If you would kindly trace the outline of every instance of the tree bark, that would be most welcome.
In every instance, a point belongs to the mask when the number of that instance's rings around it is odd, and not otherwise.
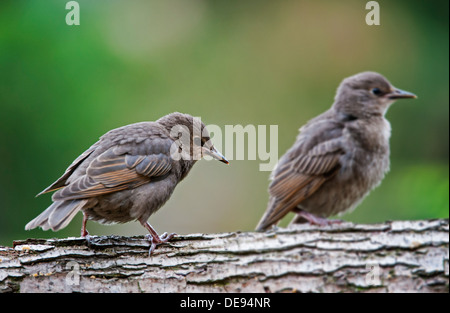
[[[449,292],[449,219],[439,220],[399,221],[368,225],[347,223],[323,227],[303,225],[275,229],[264,233],[252,232],[239,232],[212,234],[194,234],[177,236],[168,243],[158,246],[152,256],[148,256],[149,242],[143,237],[93,236],[88,246],[84,238],[47,239],[31,239],[14,241],[13,247],[0,247],[0,291],[5,292]]]

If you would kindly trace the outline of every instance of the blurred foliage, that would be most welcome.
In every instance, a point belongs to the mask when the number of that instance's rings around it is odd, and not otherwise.
[[[391,171],[381,186],[372,193],[354,213],[342,216],[346,220],[371,223],[388,220],[449,217],[449,60],[448,1],[379,1],[381,9],[381,26],[366,26],[365,21],[365,1],[255,1],[170,0],[160,1],[99,1],[79,0],[81,11],[81,26],[65,25],[65,0],[20,1],[1,0],[0,5],[0,186],[0,244],[10,245],[12,240],[30,237],[79,236],[80,216],[59,234],[37,230],[25,232],[23,226],[51,203],[50,196],[33,197],[59,177],[73,160],[109,129],[144,120],[154,120],[170,112],[178,111],[200,116],[206,124],[279,125],[279,155],[291,146],[301,125],[330,106],[337,86],[343,78],[364,70],[374,70],[386,75],[396,87],[415,92],[420,98],[416,100],[400,102],[391,108],[388,117],[393,127]],[[233,161],[229,167],[216,162],[200,161],[164,207],[149,220],[157,230],[182,233],[252,230],[265,210],[269,172],[259,172],[259,161]],[[92,234],[142,234],[146,231],[137,222],[108,227],[91,222],[87,226]]]

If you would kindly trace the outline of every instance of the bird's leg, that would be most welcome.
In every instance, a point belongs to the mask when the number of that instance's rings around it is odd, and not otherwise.
[[[91,244],[91,237],[88,232],[86,228],[86,226],[88,219],[87,215],[84,211],[83,214],[83,218],[81,232],[81,237],[86,239],[86,241],[89,247]]]
[[[305,219],[308,222],[313,225],[325,226],[334,224],[338,224],[342,223],[342,220],[330,220],[325,218],[319,217],[311,213],[310,213],[298,208],[296,208],[293,212],[297,214],[297,215],[292,222],[292,224],[299,223],[303,223]]]
[[[83,218],[81,232],[81,237],[85,237],[89,235],[88,231],[86,229],[87,220],[88,220],[86,213],[83,212]]]
[[[149,255],[151,255],[157,245],[168,242],[171,239],[177,234],[173,233],[169,234],[167,233],[163,233],[160,237],[157,233],[153,228],[148,222],[141,222],[142,226],[144,226],[149,232],[149,234],[145,237],[149,240],[150,244]]]

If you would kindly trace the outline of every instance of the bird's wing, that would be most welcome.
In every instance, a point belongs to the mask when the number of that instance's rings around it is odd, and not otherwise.
[[[76,159],[75,159],[62,176],[56,181],[51,185],[38,194],[37,196],[59,189],[65,186],[67,180],[84,160],[88,158],[94,151],[97,147],[98,145],[98,141],[97,143],[93,145]]]
[[[133,188],[145,184],[157,177],[163,176],[171,170],[173,160],[165,153],[141,154],[131,154],[132,149],[127,149],[122,146],[116,146],[110,148],[92,160],[88,166],[85,174],[79,176],[62,189],[56,192],[53,196],[53,201],[89,198],[121,190]]]
[[[294,146],[280,162],[275,171],[269,189],[271,200],[268,207],[257,228],[260,230],[266,229],[276,223],[303,201],[310,196],[325,182],[338,172],[340,166],[339,159],[344,152],[339,138],[334,138],[320,143],[310,149],[305,153],[300,152],[301,146]]]

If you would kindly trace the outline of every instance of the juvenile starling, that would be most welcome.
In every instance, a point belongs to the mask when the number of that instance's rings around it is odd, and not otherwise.
[[[155,122],[143,122],[129,125],[109,131],[70,165],[62,177],[38,195],[56,190],[52,197],[53,204],[25,226],[26,231],[40,226],[44,230],[52,229],[56,231],[66,227],[80,209],[83,213],[81,236],[89,238],[86,228],[86,220],[93,220],[104,224],[121,223],[137,220],[149,231],[148,238],[151,244],[150,255],[157,245],[169,241],[175,234],[164,233],[160,237],[147,221],[149,217],[161,207],[170,197],[176,186],[189,172],[196,161],[206,154],[224,163],[229,163],[215,148],[211,142],[205,125],[198,119],[187,114],[173,113],[161,118]]]
[[[313,224],[324,225],[335,222],[326,218],[355,208],[368,194],[371,190],[380,184],[385,174],[389,169],[389,139],[391,132],[391,126],[384,116],[388,108],[395,100],[405,98],[417,98],[414,94],[393,87],[388,80],[378,73],[364,72],[344,79],[338,88],[334,103],[329,110],[311,120],[302,127],[295,143],[280,159],[272,173],[269,188],[269,202],[265,213],[257,226],[257,230],[265,230],[278,222],[290,211],[297,213],[292,223],[309,222]]]

